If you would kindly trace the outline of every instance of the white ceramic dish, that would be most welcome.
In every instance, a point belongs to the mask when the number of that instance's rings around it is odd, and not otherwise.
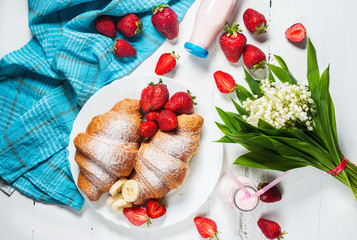
[[[171,96],[178,91],[186,91],[188,88],[193,94],[197,96],[196,100],[197,104],[194,108],[194,111],[204,117],[205,122],[202,130],[200,147],[198,153],[194,155],[190,163],[190,170],[182,186],[165,196],[164,201],[167,205],[167,212],[163,217],[156,219],[151,219],[153,224],[149,227],[166,227],[182,221],[198,210],[212,192],[221,172],[223,157],[223,148],[221,144],[212,142],[219,138],[220,134],[218,129],[215,125],[210,112],[205,106],[195,90],[177,81],[164,77],[160,77],[168,87]],[[125,98],[129,98],[140,99],[141,90],[150,82],[158,82],[159,77],[151,75],[149,76],[129,76],[113,82],[99,90],[88,100],[79,113],[74,123],[70,137],[69,152],[69,159],[72,175],[76,183],[79,172],[79,166],[74,162],[75,148],[73,140],[79,132],[84,132],[88,124],[93,117],[104,113],[110,110],[115,103]],[[96,211],[107,219],[125,227],[133,227],[138,228],[130,223],[121,212],[116,212],[106,206],[105,199],[109,196],[106,192],[98,201],[94,202],[89,201],[83,193],[87,203]],[[143,227],[147,227],[144,223]]]

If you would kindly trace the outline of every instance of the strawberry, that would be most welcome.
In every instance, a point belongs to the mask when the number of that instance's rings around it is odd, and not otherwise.
[[[131,57],[136,55],[136,49],[130,44],[126,41],[122,39],[117,39],[114,44],[113,48],[113,52],[115,56],[120,57]]]
[[[174,112],[173,112],[169,110],[165,110],[159,113],[157,121],[160,129],[164,131],[169,131],[174,130],[177,126],[178,122],[177,117]]]
[[[155,122],[157,121],[157,117],[159,113],[159,111],[151,111],[147,113],[146,116],[146,120],[149,121],[155,121]]]
[[[260,218],[257,223],[259,227],[265,236],[269,239],[277,239],[279,240],[285,234],[287,233],[283,232],[282,234],[281,229],[281,227],[276,222],[262,218]]]
[[[241,33],[242,31],[234,21],[232,26],[231,27],[227,21],[227,23],[225,29],[225,31],[220,38],[219,42],[222,50],[226,57],[229,62],[236,63],[239,59],[245,48],[247,40],[245,36]]]
[[[175,55],[175,51],[171,52],[173,53],[165,53],[161,55],[158,61],[155,69],[155,73],[158,75],[162,75],[169,72],[175,67],[176,63],[176,59],[180,59],[178,55]]]
[[[124,36],[131,37],[135,36],[137,34],[141,33],[142,31],[143,26],[141,21],[140,20],[135,14],[132,13],[125,16],[117,22],[117,26],[116,24],[117,29],[121,31]]]
[[[111,38],[115,36],[116,34],[115,24],[112,16],[106,15],[100,15],[102,16],[98,16],[95,20],[95,27],[98,32],[106,36]]]
[[[304,40],[306,34],[306,30],[304,26],[300,23],[296,23],[290,27],[285,31],[285,35],[286,39],[287,39],[293,42],[300,42]]]
[[[158,128],[156,122],[152,121],[144,121],[144,122],[140,124],[139,129],[139,133],[142,137],[149,138],[153,136],[156,132]]]
[[[275,186],[274,186],[267,191],[261,195],[260,196],[260,200],[263,202],[270,203],[279,201],[283,198],[282,197],[280,190]],[[267,183],[261,183],[263,184],[259,184],[258,189],[259,187],[259,190],[263,188],[269,184]]]
[[[131,207],[129,208],[124,208],[123,213],[128,220],[133,224],[137,226],[139,226],[145,223],[145,221],[148,225],[151,223],[146,210],[144,207]]]
[[[227,93],[232,92],[235,88],[235,81],[231,75],[222,71],[216,71],[214,74],[214,76],[215,82],[219,91],[223,93]]]
[[[177,37],[179,33],[179,23],[177,15],[167,4],[162,4],[153,9],[152,8],[153,14],[151,18],[152,23],[155,29],[159,32],[165,37],[171,40]]]
[[[266,32],[266,28],[268,27],[266,19],[264,15],[253,9],[249,8],[244,12],[243,16],[243,20],[246,27],[250,32],[255,34],[257,35],[262,34]]]
[[[141,97],[141,105],[142,109],[146,112],[149,112],[153,110],[157,110],[161,109],[165,105],[169,98],[169,93],[168,89],[165,84],[162,83],[162,79],[161,78],[157,84],[155,84],[152,82],[145,88],[142,90]]]
[[[173,111],[175,113],[188,113],[193,109],[193,105],[195,105],[194,101],[192,101],[196,98],[195,96],[191,96],[191,92],[189,91],[186,92],[178,92],[173,95],[168,101],[165,105],[165,109]]]
[[[166,207],[160,202],[156,199],[150,199],[147,203],[147,211],[148,215],[152,218],[156,218],[160,217],[166,213]]]
[[[243,60],[246,67],[253,70],[254,71],[258,69],[263,69],[265,68],[266,56],[259,48],[253,45],[249,44],[247,44],[245,50],[243,54]]]
[[[216,223],[212,220],[208,218],[200,217],[195,217],[194,220],[194,222],[199,233],[203,238],[211,238],[216,237],[214,238],[218,239],[217,234],[217,227]]]

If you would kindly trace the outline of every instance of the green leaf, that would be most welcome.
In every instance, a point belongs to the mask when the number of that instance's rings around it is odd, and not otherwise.
[[[259,97],[263,96],[263,92],[262,94],[259,84],[259,82],[254,79],[253,78],[248,72],[245,68],[243,68],[244,70],[245,75],[245,79],[249,86],[253,94],[258,96]]]
[[[289,76],[289,73],[284,69],[280,67],[270,64],[267,63],[267,64],[269,68],[281,82],[286,83],[284,82],[292,83],[292,81]]]
[[[241,103],[241,104],[248,98],[252,100],[255,100],[255,98],[247,89],[242,86],[238,84],[236,84],[236,89],[235,87],[236,94],[238,98]]]
[[[258,128],[261,129],[266,129],[275,130],[276,128],[271,125],[267,122],[261,119],[259,119],[258,122]]]
[[[281,67],[287,71],[291,80],[291,81],[293,84],[297,84],[297,81],[293,75],[292,75],[285,62],[280,56],[276,55],[274,55],[275,58]]]
[[[261,150],[252,151],[243,155],[242,155],[235,160],[234,164],[235,164],[247,167],[266,169],[269,169],[281,171],[286,171],[291,169],[303,167],[307,166],[308,165],[300,162],[291,161],[293,160],[285,158],[277,154],[272,151],[265,149],[259,149]]]
[[[235,142],[227,137],[228,136],[224,136],[218,140],[217,140],[213,142],[226,143],[237,143]]]
[[[271,70],[269,69],[268,68],[269,74],[269,81],[271,82],[275,82],[275,79],[273,75]]]
[[[235,101],[231,98],[232,101],[236,109],[239,114],[248,116],[251,114],[248,112]]]
[[[319,90],[319,81],[320,77],[318,65],[317,60],[316,51],[313,45],[310,40],[311,39],[308,39],[307,50],[307,77],[309,84],[310,91],[312,92],[312,96],[317,98],[319,97],[315,95]]]
[[[226,126],[230,131],[231,132],[235,132],[239,130],[240,130],[239,124],[228,114],[221,109],[217,107],[216,108],[216,109],[223,122],[224,122]]]
[[[231,133],[231,132],[228,127],[227,127],[223,124],[216,122],[215,123],[220,130],[221,130],[223,134],[227,134]]]

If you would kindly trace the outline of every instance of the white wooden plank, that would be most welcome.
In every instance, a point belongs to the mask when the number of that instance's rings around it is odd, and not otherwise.
[[[6,195],[0,191],[0,210],[1,214],[0,221],[0,233],[1,239],[31,239],[33,230],[33,201],[16,191],[10,197]]]

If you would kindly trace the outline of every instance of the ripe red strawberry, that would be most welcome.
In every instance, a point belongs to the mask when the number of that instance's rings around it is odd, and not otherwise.
[[[227,93],[232,92],[235,88],[235,81],[231,75],[222,71],[216,71],[214,74],[214,76],[215,82],[219,91],[223,93]]]
[[[106,36],[111,38],[115,36],[116,34],[115,24],[112,16],[106,15],[100,15],[102,16],[98,16],[95,20],[95,27],[98,32]]]
[[[267,22],[264,15],[253,9],[249,8],[244,12],[243,16],[243,20],[246,27],[250,32],[258,35],[266,32],[266,28],[268,27]]]
[[[152,121],[145,121],[141,123],[139,129],[139,133],[142,137],[149,138],[153,136],[156,132],[158,128],[156,122]]]
[[[164,131],[169,131],[174,130],[177,126],[178,122],[177,117],[174,112],[173,112],[169,110],[165,110],[159,113],[157,121],[160,129]]]
[[[156,218],[160,217],[166,213],[166,207],[160,202],[156,199],[150,199],[147,203],[147,211],[148,215],[152,218]]]
[[[287,39],[293,42],[300,42],[304,40],[306,34],[306,30],[304,26],[300,23],[297,23],[293,25],[286,30],[285,35],[286,39]]]
[[[229,62],[236,63],[239,59],[245,48],[247,40],[245,36],[241,33],[242,31],[234,21],[232,26],[231,27],[227,21],[227,23],[225,29],[225,31],[220,38],[219,42],[222,50],[226,57]]]
[[[137,226],[139,226],[145,223],[145,221],[148,225],[151,223],[146,210],[144,207],[131,207],[129,208],[124,208],[123,213],[129,221],[133,224]]]
[[[173,95],[168,101],[165,105],[165,109],[173,111],[175,113],[188,113],[193,109],[193,105],[195,105],[194,101],[193,101],[196,97],[191,95],[190,91],[187,91],[187,93],[185,92],[178,92]]]
[[[168,89],[165,84],[162,83],[162,79],[161,78],[157,84],[155,84],[152,82],[145,88],[142,90],[141,97],[141,105],[142,109],[146,112],[149,112],[153,110],[158,110],[164,107],[169,98],[169,93]]]
[[[279,201],[283,198],[282,197],[280,190],[275,186],[274,186],[267,191],[261,195],[260,196],[260,200],[263,202],[270,203]],[[269,184],[267,183],[261,183],[263,184],[259,184],[258,189],[259,187],[259,190],[263,188]]]
[[[117,39],[114,44],[113,48],[113,52],[115,56],[120,57],[131,57],[136,55],[136,49],[126,41],[122,39]]]
[[[155,121],[155,122],[157,121],[157,117],[160,111],[151,111],[147,113],[146,116],[146,120],[149,121]]]
[[[246,67],[253,70],[254,71],[258,69],[263,69],[265,68],[266,56],[259,48],[253,45],[249,44],[247,44],[245,50],[243,54],[243,60]]]
[[[203,238],[211,238],[216,237],[214,238],[218,239],[217,234],[217,227],[216,223],[212,220],[208,218],[199,217],[195,217],[194,220],[194,222],[199,233]]]
[[[180,59],[178,55],[175,55],[175,51],[171,52],[173,53],[165,53],[161,55],[158,61],[155,69],[155,73],[158,75],[162,75],[171,71],[176,65],[176,59]]]
[[[277,239],[279,240],[285,234],[287,233],[283,232],[282,234],[281,229],[281,227],[276,222],[262,218],[260,218],[257,223],[259,227],[265,236],[269,239]]]
[[[141,21],[140,20],[135,14],[132,13],[125,16],[117,22],[117,26],[116,24],[117,29],[121,31],[124,36],[131,37],[135,36],[137,34],[141,33],[142,31],[143,26]]]
[[[153,9],[153,14],[151,18],[152,23],[155,29],[159,32],[165,37],[171,40],[177,37],[179,33],[179,23],[177,15],[167,4],[162,4]]]

